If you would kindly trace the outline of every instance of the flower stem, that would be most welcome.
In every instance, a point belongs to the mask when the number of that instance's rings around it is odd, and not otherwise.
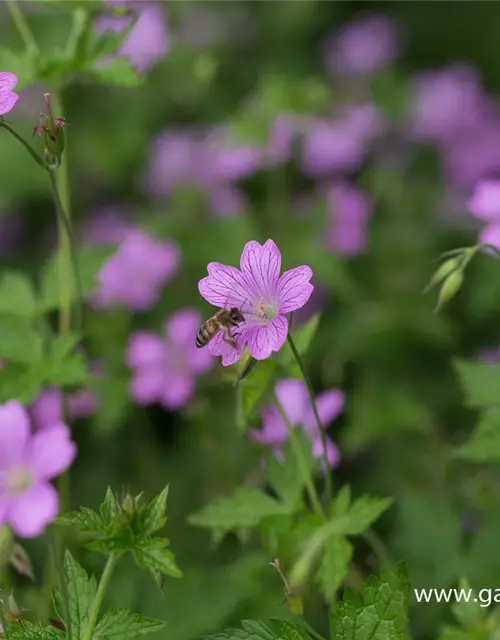
[[[325,518],[325,514],[317,493],[313,478],[309,470],[305,460],[299,443],[296,437],[296,433],[291,424],[278,398],[275,393],[274,400],[274,404],[277,410],[284,422],[294,451],[297,458],[305,486],[315,512],[323,521]]]
[[[46,164],[43,159],[24,138],[23,138],[12,128],[5,121],[0,119],[0,127],[2,127],[10,133],[26,150],[31,156],[38,165],[45,170],[47,170]]]
[[[333,496],[333,492],[331,476],[329,472],[329,466],[326,435],[323,428],[316,404],[315,397],[309,378],[303,365],[302,361],[292,337],[289,332],[287,339],[304,381],[306,385],[312,408],[315,419],[321,440],[323,453],[323,462],[325,466],[325,483],[326,497],[328,508],[329,508]]]
[[[387,566],[391,564],[391,559],[388,551],[384,543],[373,529],[367,529],[362,535],[366,542],[369,544],[376,555],[382,567]]]
[[[115,567],[118,557],[115,555],[110,555],[104,568],[94,600],[92,603],[89,613],[89,621],[82,640],[92,640],[94,631],[97,621],[101,605],[113,571]]]
[[[4,0],[10,12],[11,16],[20,36],[24,43],[27,52],[29,53],[36,54],[39,50],[38,44],[29,25],[20,9],[16,0]]]

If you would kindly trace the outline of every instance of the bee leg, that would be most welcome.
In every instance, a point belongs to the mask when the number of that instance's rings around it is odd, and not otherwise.
[[[231,334],[229,329],[227,329],[223,331],[223,341],[230,345],[232,348],[236,349],[237,347],[236,341],[232,335]]]

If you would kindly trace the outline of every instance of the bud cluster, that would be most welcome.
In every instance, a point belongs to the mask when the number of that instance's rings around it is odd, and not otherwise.
[[[46,92],[43,96],[46,108],[46,113],[41,113],[40,116],[39,124],[34,127],[33,135],[44,136],[45,146],[44,155],[48,168],[55,168],[60,167],[62,155],[65,147],[65,140],[64,127],[66,123],[65,118],[53,118],[50,95]]]

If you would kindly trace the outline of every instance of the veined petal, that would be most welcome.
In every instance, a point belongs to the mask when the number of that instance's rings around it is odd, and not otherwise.
[[[198,285],[199,291],[203,298],[213,305],[221,308],[236,307],[241,308],[246,303],[248,303],[251,292],[249,284],[241,272],[235,267],[224,265],[220,263],[212,262],[207,267],[209,275],[201,280]]]
[[[11,400],[0,406],[0,468],[22,459],[30,436],[30,426],[29,417],[26,409],[17,401]]]
[[[309,282],[312,277],[313,273],[310,267],[303,265],[287,271],[280,277],[277,287],[277,297],[279,313],[284,314],[294,311],[302,307],[308,300],[314,288]]]
[[[14,73],[10,72],[0,72],[0,93],[11,90],[17,85],[18,79]]]
[[[255,241],[251,241],[246,244],[242,253],[240,263],[241,270],[252,289],[254,293],[254,297],[263,298],[270,302],[275,299],[276,291],[276,286],[278,281],[281,268],[281,255],[277,246],[273,240],[269,239],[262,245]]]
[[[250,353],[255,359],[260,360],[268,358],[273,351],[279,351],[283,345],[286,339],[288,330],[288,320],[283,316],[277,316],[270,322],[264,325],[252,325],[247,328],[247,332],[248,345]]]
[[[16,534],[24,538],[33,538],[42,534],[47,526],[54,520],[58,513],[59,505],[57,492],[53,486],[48,483],[43,483],[35,485],[25,493],[18,497],[12,505],[9,511],[8,520]]]
[[[208,346],[209,351],[215,356],[222,356],[222,366],[228,366],[233,364],[239,360],[243,352],[246,341],[246,337],[244,333],[239,331],[232,334],[236,342],[236,349],[226,341],[224,341],[222,332],[218,332],[211,341]]]

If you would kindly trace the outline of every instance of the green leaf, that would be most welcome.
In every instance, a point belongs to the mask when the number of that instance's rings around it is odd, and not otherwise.
[[[302,499],[304,487],[304,473],[310,473],[314,467],[316,463],[312,455],[312,451],[310,442],[302,431],[297,430],[297,434],[296,442],[301,452],[300,461],[295,452],[291,442],[287,442],[282,451],[284,459],[279,461],[274,455],[270,453],[265,457],[268,477],[270,484],[284,504],[288,506],[291,513],[300,509],[303,503]],[[301,463],[305,467],[303,471],[301,469]]]
[[[78,564],[69,551],[66,550],[60,580],[60,586],[55,595],[55,602],[58,613],[62,617],[68,631],[69,637],[74,638],[80,638],[88,624],[90,611],[96,592],[96,582],[93,576],[89,578],[86,571]],[[64,615],[65,608],[63,598],[63,594],[67,594],[67,616]]]
[[[248,420],[253,414],[256,406],[263,397],[270,385],[273,374],[276,369],[276,363],[272,360],[267,360],[259,362],[259,366],[254,368],[251,374],[239,382],[237,389],[238,399],[238,403],[241,414],[241,418],[238,422],[238,426],[244,429],[248,424]]]
[[[454,601],[451,607],[452,613],[456,619],[464,629],[470,628],[484,620],[487,613],[487,608],[483,606],[478,597],[478,593],[474,592],[472,596],[467,602],[464,597],[464,599]],[[462,578],[459,583],[459,589],[463,590],[467,592],[471,591],[470,585],[466,579]]]
[[[19,624],[13,625],[8,625],[8,636],[5,632],[5,640],[63,640],[65,637],[62,632],[51,626],[45,627],[38,623],[37,624],[24,620],[22,622],[22,628]]]
[[[0,316],[0,357],[15,363],[31,364],[42,360],[43,352],[43,341],[41,335],[33,328],[29,322],[19,317],[7,316]]]
[[[229,629],[217,634],[205,637],[204,640],[311,640],[309,633],[302,627],[284,620],[274,619],[266,621],[243,620],[241,623],[243,629]]]
[[[0,315],[9,314],[30,318],[34,316],[36,303],[35,293],[30,279],[21,273],[11,271],[7,271],[2,274],[0,281]]]
[[[459,378],[460,384],[465,397],[466,404],[471,407],[479,407],[500,406],[500,364],[486,364],[475,361],[456,359],[453,363],[454,368]]]
[[[36,73],[33,53],[26,53],[14,52],[10,49],[4,48],[0,48],[0,69],[9,71],[13,73],[17,76],[18,80],[15,90],[17,92],[24,88],[26,85],[31,84],[36,80]]]
[[[56,336],[51,342],[49,346],[49,351],[43,362],[46,382],[51,385],[60,387],[75,386],[83,386],[88,384],[90,377],[85,356],[82,351],[76,351],[75,348],[79,341],[79,336],[71,335]]]
[[[302,357],[307,351],[316,333],[320,319],[320,314],[316,314],[302,326],[292,332],[292,338],[299,354]],[[279,361],[282,368],[286,371],[287,375],[292,375],[296,377],[301,377],[301,373],[292,351],[289,345],[280,353]]]
[[[409,637],[408,625],[407,606],[409,594],[409,583],[404,565],[397,565],[393,571],[384,571],[379,579],[371,575],[366,584],[362,600],[358,597],[349,592],[344,596],[344,600],[338,603],[335,612],[331,614],[331,623],[332,635],[338,640],[404,640]]]
[[[167,486],[147,504],[142,508],[139,516],[140,520],[140,531],[143,535],[148,536],[160,530],[166,524],[166,510],[169,487]]]
[[[167,548],[169,541],[165,538],[154,538],[139,541],[134,545],[133,552],[134,557],[138,565],[142,568],[150,570],[157,581],[160,582],[160,576],[164,575],[176,578],[182,577],[182,573],[175,561],[175,555]]]
[[[115,251],[114,247],[104,246],[91,247],[85,246],[78,250],[75,260],[79,271],[82,297],[86,299],[94,292],[97,282],[97,276],[102,266],[111,256]],[[40,287],[40,297],[38,305],[38,313],[43,314],[47,313],[59,307],[60,303],[60,285],[59,258],[57,253],[46,263],[42,271]],[[77,289],[74,285],[72,288],[72,300],[76,300],[77,296]]]
[[[235,490],[233,496],[226,498],[219,498],[188,517],[188,521],[191,525],[226,531],[242,529],[253,527],[259,524],[263,518],[274,515],[281,515],[289,513],[290,507],[275,500],[258,489],[242,487]]]
[[[120,56],[104,66],[87,70],[87,75],[95,82],[102,84],[113,86],[134,88],[139,86],[143,83],[145,79],[144,75],[139,73],[129,62],[127,58]]]
[[[104,500],[100,507],[100,513],[104,523],[107,524],[111,524],[120,513],[120,508],[117,500],[112,491],[110,487],[108,487]]]
[[[481,416],[478,423],[475,428],[468,441],[455,450],[455,454],[461,458],[478,462],[496,462],[500,460],[500,408],[485,411]]]
[[[56,519],[56,523],[63,526],[70,526],[80,533],[91,533],[96,534],[101,532],[105,529],[101,517],[94,510],[84,507],[80,507],[80,510],[67,513],[60,516]]]
[[[353,503],[348,513],[349,523],[344,531],[348,535],[358,535],[370,527],[372,523],[378,519],[392,504],[394,498],[381,498],[369,496],[362,496]]]
[[[27,367],[10,363],[4,369],[0,369],[0,404],[12,399],[18,401],[25,405],[30,404],[42,389],[44,385],[44,376],[37,362],[35,367]]]
[[[93,636],[94,640],[134,640],[140,636],[149,633],[158,631],[164,627],[165,623],[162,621],[131,613],[126,609],[110,609],[101,618],[95,628]]]

